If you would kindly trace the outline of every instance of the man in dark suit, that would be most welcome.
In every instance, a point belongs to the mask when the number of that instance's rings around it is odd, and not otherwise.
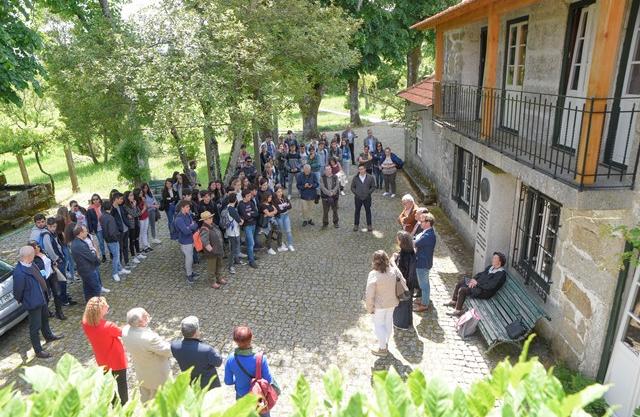
[[[21,304],[28,311],[29,323],[29,331],[31,343],[35,352],[36,357],[41,358],[50,358],[51,354],[45,351],[42,347],[40,340],[39,333],[41,332],[47,342],[55,341],[62,338],[62,335],[56,336],[52,331],[49,325],[49,313],[47,305],[47,288],[45,280],[40,274],[39,270],[33,265],[35,254],[34,248],[30,246],[22,246],[19,251],[19,260],[13,272],[13,295],[16,301]]]
[[[85,240],[88,236],[88,229],[81,225],[75,227],[73,231],[74,239],[71,245],[72,256],[76,264],[76,269],[82,280],[83,284],[83,289],[85,301],[87,301],[91,298],[100,296],[102,291],[102,286],[98,270],[100,262],[94,251],[93,252]]]
[[[183,319],[181,323],[181,331],[183,335],[183,340],[171,341],[171,351],[183,372],[191,368],[191,381],[193,382],[200,378],[200,385],[203,389],[208,386],[209,389],[221,386],[219,378],[216,370],[223,362],[222,357],[216,349],[200,340],[199,319],[194,316],[190,316]]]
[[[366,167],[362,164],[358,166],[358,174],[352,179],[351,186],[351,190],[354,195],[355,204],[354,231],[359,231],[360,214],[362,208],[364,205],[367,225],[367,231],[372,231],[371,196],[376,188],[374,177],[366,172]]]

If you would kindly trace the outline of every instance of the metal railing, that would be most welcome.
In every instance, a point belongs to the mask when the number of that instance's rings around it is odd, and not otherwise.
[[[435,82],[434,87],[434,119],[446,127],[463,135],[486,145],[518,161],[580,190],[588,188],[634,188],[639,155],[636,116],[640,111],[640,100],[627,98],[590,98],[488,88],[451,83]]]

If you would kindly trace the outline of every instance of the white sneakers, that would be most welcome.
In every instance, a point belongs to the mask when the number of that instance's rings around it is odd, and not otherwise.
[[[138,264],[142,263],[141,262],[137,257],[135,257],[132,259],[133,263]]]
[[[155,239],[155,238],[151,240],[152,243],[157,244],[161,244],[162,242],[161,240],[157,239]]]
[[[383,196],[388,196],[391,194],[389,192],[385,192],[384,191]]]
[[[283,243],[278,249],[277,248],[278,252],[283,252],[288,251],[288,247],[284,244]]]
[[[136,258],[139,259],[146,259],[147,257],[147,256],[141,253],[137,255]]]
[[[131,273],[131,270],[129,270],[125,268],[124,268],[119,271],[119,274],[124,274],[126,275]]]
[[[276,255],[276,250],[275,252],[272,248],[268,248],[270,249],[266,252],[269,253],[271,255]]]
[[[116,274],[112,276],[112,279],[116,282],[120,282],[121,280],[118,274]]]
[[[391,194],[390,198],[391,196],[391,198],[395,198],[396,194]]]
[[[344,191],[342,191],[339,193],[343,196],[345,196],[346,195]]]
[[[102,293],[106,294],[111,292],[111,290],[107,288],[103,287],[102,286],[101,291]]]
[[[295,250],[293,246],[291,245],[289,245],[288,248],[289,251],[294,252]]]

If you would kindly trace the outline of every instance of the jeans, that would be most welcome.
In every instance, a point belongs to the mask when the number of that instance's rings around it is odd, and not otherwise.
[[[321,171],[317,171],[319,172],[313,172],[313,174],[316,178],[318,185],[316,188],[318,190],[319,190],[319,186],[321,179]]]
[[[89,274],[81,276],[83,283],[83,292],[85,301],[87,301],[93,297],[99,297],[101,294],[102,285],[98,269]]]
[[[255,262],[254,252],[255,238],[254,232],[255,234],[256,226],[257,225],[253,224],[249,225],[244,226],[246,243],[247,253],[248,258],[251,265]]]
[[[291,197],[292,195],[292,188],[294,184],[295,181],[296,183],[296,177],[297,173],[290,173],[289,176],[289,178],[287,186],[288,192],[288,196]]]
[[[351,156],[351,161],[352,165],[355,165],[355,156],[354,143],[350,142],[348,145],[350,150]]]
[[[170,232],[170,238],[173,240],[177,240],[177,235],[175,232],[171,232],[171,225],[173,221],[175,214],[175,208],[176,210],[175,204],[169,204],[169,205],[166,209],[166,215],[168,224],[168,228]]]
[[[228,258],[229,259],[228,264],[229,269],[234,266],[236,262],[240,260],[240,236],[232,236],[227,238],[229,242],[230,246],[230,250]]]
[[[120,264],[120,242],[107,242],[108,249],[112,256],[112,275],[118,274],[122,268]]]
[[[194,251],[193,244],[180,244],[180,247],[185,259],[184,260],[186,275],[190,278],[193,274],[193,255]]]
[[[98,241],[100,253],[101,253],[104,258],[106,255],[105,244],[103,232],[102,230],[98,230],[96,233],[96,236]]]
[[[373,174],[375,179],[376,185],[376,187],[381,189],[383,186],[383,180],[384,178],[381,169],[377,168],[373,168]]]
[[[366,220],[367,226],[371,226],[372,224],[371,203],[371,199],[370,195],[366,200],[362,200],[355,196],[355,207],[354,226],[358,226],[360,222],[360,215],[362,207],[364,206],[366,216]]]
[[[67,282],[65,281],[58,281],[57,283],[58,285],[60,297],[61,301],[65,304],[69,303],[69,302],[71,298],[68,293],[67,288]]]
[[[131,257],[135,256],[140,253],[139,236],[140,230],[138,221],[134,221],[134,228],[129,230],[129,246]]]
[[[62,249],[65,260],[64,269],[62,272],[70,279],[74,279],[75,273],[75,264],[73,259],[71,253],[69,246],[63,244]]]
[[[283,169],[282,170],[278,170],[278,183],[284,187],[287,183],[287,170]]]
[[[149,231],[150,229],[152,239],[156,239],[156,229],[157,209],[153,208],[148,210],[149,218],[148,217],[149,223]]]
[[[378,340],[379,348],[382,349],[387,349],[389,340],[392,334],[393,328],[393,314],[394,308],[386,308],[384,309],[375,309],[373,316],[374,331]]]
[[[128,400],[128,390],[126,373],[127,369],[126,368],[121,370],[111,370],[112,374],[116,380],[117,384],[117,390],[121,405],[127,404]]]
[[[343,171],[347,177],[350,176],[350,171],[351,161],[347,159],[343,159],[342,162],[342,167]]]
[[[41,332],[45,339],[48,340],[52,339],[54,335],[51,330],[49,324],[49,313],[47,305],[43,304],[42,306],[29,310],[28,309],[29,325],[29,332],[31,343],[36,354],[43,351],[40,341],[39,333]]]
[[[132,230],[126,230],[122,235],[120,244],[121,258],[121,259],[126,266],[129,262],[129,243],[130,239],[129,235],[134,231]]]
[[[422,292],[421,301],[424,306],[428,306],[430,301],[430,291],[429,274],[430,270],[425,268],[416,268],[416,273],[418,280],[419,286]]]
[[[46,281],[47,287],[53,296],[55,310],[57,314],[62,314],[62,305],[63,303],[61,297],[60,291],[59,284],[57,280],[57,276],[54,272]]]
[[[149,222],[149,218],[148,218],[144,220],[140,220],[140,244],[143,250],[148,248],[150,245],[149,246],[148,236]]]
[[[394,174],[385,174],[384,177],[385,188],[385,192],[391,192],[391,194],[395,194],[396,192],[396,173],[392,173]]]
[[[291,223],[288,211],[279,215],[276,219],[281,231],[286,235],[287,239],[288,245],[293,246],[293,238],[291,230]]]

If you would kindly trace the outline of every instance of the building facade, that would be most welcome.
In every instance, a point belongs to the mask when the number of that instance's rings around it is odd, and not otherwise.
[[[523,282],[552,319],[539,322],[536,331],[549,341],[557,357],[586,374],[614,384],[606,399],[622,406],[617,415],[627,416],[640,404],[640,282],[635,268],[620,261],[626,242],[611,229],[640,223],[640,195],[637,182],[640,129],[637,114],[640,110],[640,0],[468,0],[414,25],[414,30],[436,30],[436,69],[434,77],[398,93],[407,100],[406,162],[426,175],[436,189],[439,202],[461,234],[475,248],[474,273],[488,263],[492,251],[499,250],[508,255],[508,271]],[[425,101],[425,91],[432,95]]]

